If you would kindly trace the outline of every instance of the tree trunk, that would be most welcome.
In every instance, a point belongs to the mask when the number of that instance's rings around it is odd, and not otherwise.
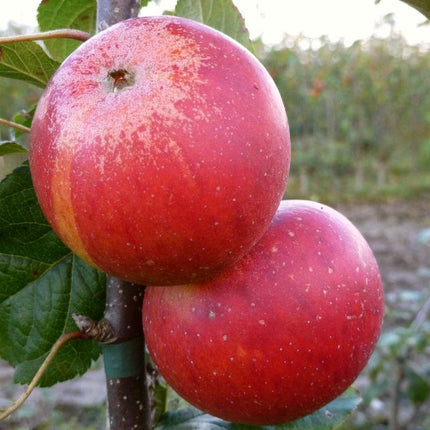
[[[140,0],[97,0],[97,31],[101,31],[112,25],[129,18],[135,17],[138,15],[140,8]]]
[[[146,378],[145,345],[142,327],[142,306],[144,287],[123,281],[109,276],[107,284],[105,319],[109,321],[116,339],[114,342],[103,346],[103,355],[106,375],[109,424],[111,430],[126,430],[130,429],[151,430],[151,411]]]

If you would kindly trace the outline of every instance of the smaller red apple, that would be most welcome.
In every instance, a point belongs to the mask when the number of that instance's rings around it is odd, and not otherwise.
[[[283,201],[266,234],[243,259],[211,280],[201,284],[170,287],[150,287],[146,290],[143,309],[143,326],[150,354],[167,382],[186,400],[204,411],[229,421],[257,425],[268,425],[284,423],[312,413],[341,394],[355,379],[364,367],[373,351],[380,333],[384,308],[382,283],[377,263],[368,244],[352,223],[334,209],[313,201]]]

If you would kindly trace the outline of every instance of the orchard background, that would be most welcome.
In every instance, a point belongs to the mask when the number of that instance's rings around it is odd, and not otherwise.
[[[427,201],[430,193],[430,85],[429,79],[430,55],[425,47],[407,45],[387,16],[386,25],[391,25],[390,37],[382,39],[376,37],[347,46],[321,37],[316,44],[305,38],[286,37],[280,45],[269,49],[259,41],[248,42],[241,18],[229,1],[178,1],[174,14],[200,20],[229,34],[250,47],[271,73],[284,99],[289,118],[292,137],[292,162],[288,198],[311,198],[336,206],[356,224],[369,241],[380,264],[387,296],[386,323],[377,350],[357,384],[363,397],[360,407],[350,415],[360,399],[353,391],[334,402],[334,410],[339,411],[339,423],[347,418],[343,428],[417,429],[430,427],[430,370],[428,366],[430,328],[428,321],[430,302],[430,220]],[[4,408],[24,390],[14,382],[27,384],[59,335],[75,327],[69,311],[70,302],[81,313],[97,320],[102,316],[105,303],[105,276],[89,268],[73,256],[56,238],[39,213],[25,161],[27,134],[5,126],[0,126],[2,177],[24,163],[0,184],[0,357],[6,360],[0,374],[0,409]],[[100,346],[92,342],[75,341],[62,349],[40,384],[53,387],[39,389],[0,429],[40,429],[44,428],[101,429],[106,427],[105,385]],[[0,68],[0,116],[28,127],[38,98],[49,77],[60,63],[80,43],[62,40],[45,42],[49,55],[34,42],[1,45]],[[153,409],[159,428],[246,428],[231,425],[191,409],[165,385],[148,361]],[[76,28],[95,33],[96,3],[88,0],[51,1],[39,18],[40,29]],[[281,428],[333,428],[317,415],[308,419]],[[427,0],[409,2],[429,16],[430,4]],[[32,259],[32,279],[26,278],[20,266]],[[37,283],[49,289],[52,308],[46,296],[37,297]],[[9,26],[6,36],[20,33],[20,26]],[[69,400],[70,390],[77,390],[78,395]],[[49,266],[49,276],[39,279]],[[5,306],[13,300],[13,310]],[[72,382],[55,383],[73,378]]]

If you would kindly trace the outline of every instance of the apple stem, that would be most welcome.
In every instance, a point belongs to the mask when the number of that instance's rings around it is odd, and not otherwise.
[[[124,69],[120,69],[112,71],[108,74],[107,83],[110,91],[115,92],[120,90],[125,87],[132,86],[134,83],[134,75],[126,70]]]
[[[77,40],[84,42],[90,38],[91,34],[84,31],[73,29],[56,29],[58,30],[53,30],[26,35],[19,35],[0,37],[0,44],[15,43],[19,42],[34,41],[65,38]]]

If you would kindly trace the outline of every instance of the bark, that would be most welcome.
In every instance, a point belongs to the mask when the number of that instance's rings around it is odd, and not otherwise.
[[[142,305],[144,290],[143,286],[126,282],[109,276],[107,284],[106,307],[104,318],[109,321],[115,338],[115,342],[103,345],[103,351],[107,388],[108,413],[110,430],[119,430],[138,429],[145,430],[151,429],[151,411],[147,385],[145,355],[145,344],[142,327]]]
[[[124,20],[138,15],[140,7],[140,0],[98,0],[97,7],[97,31],[101,31],[112,25]]]

